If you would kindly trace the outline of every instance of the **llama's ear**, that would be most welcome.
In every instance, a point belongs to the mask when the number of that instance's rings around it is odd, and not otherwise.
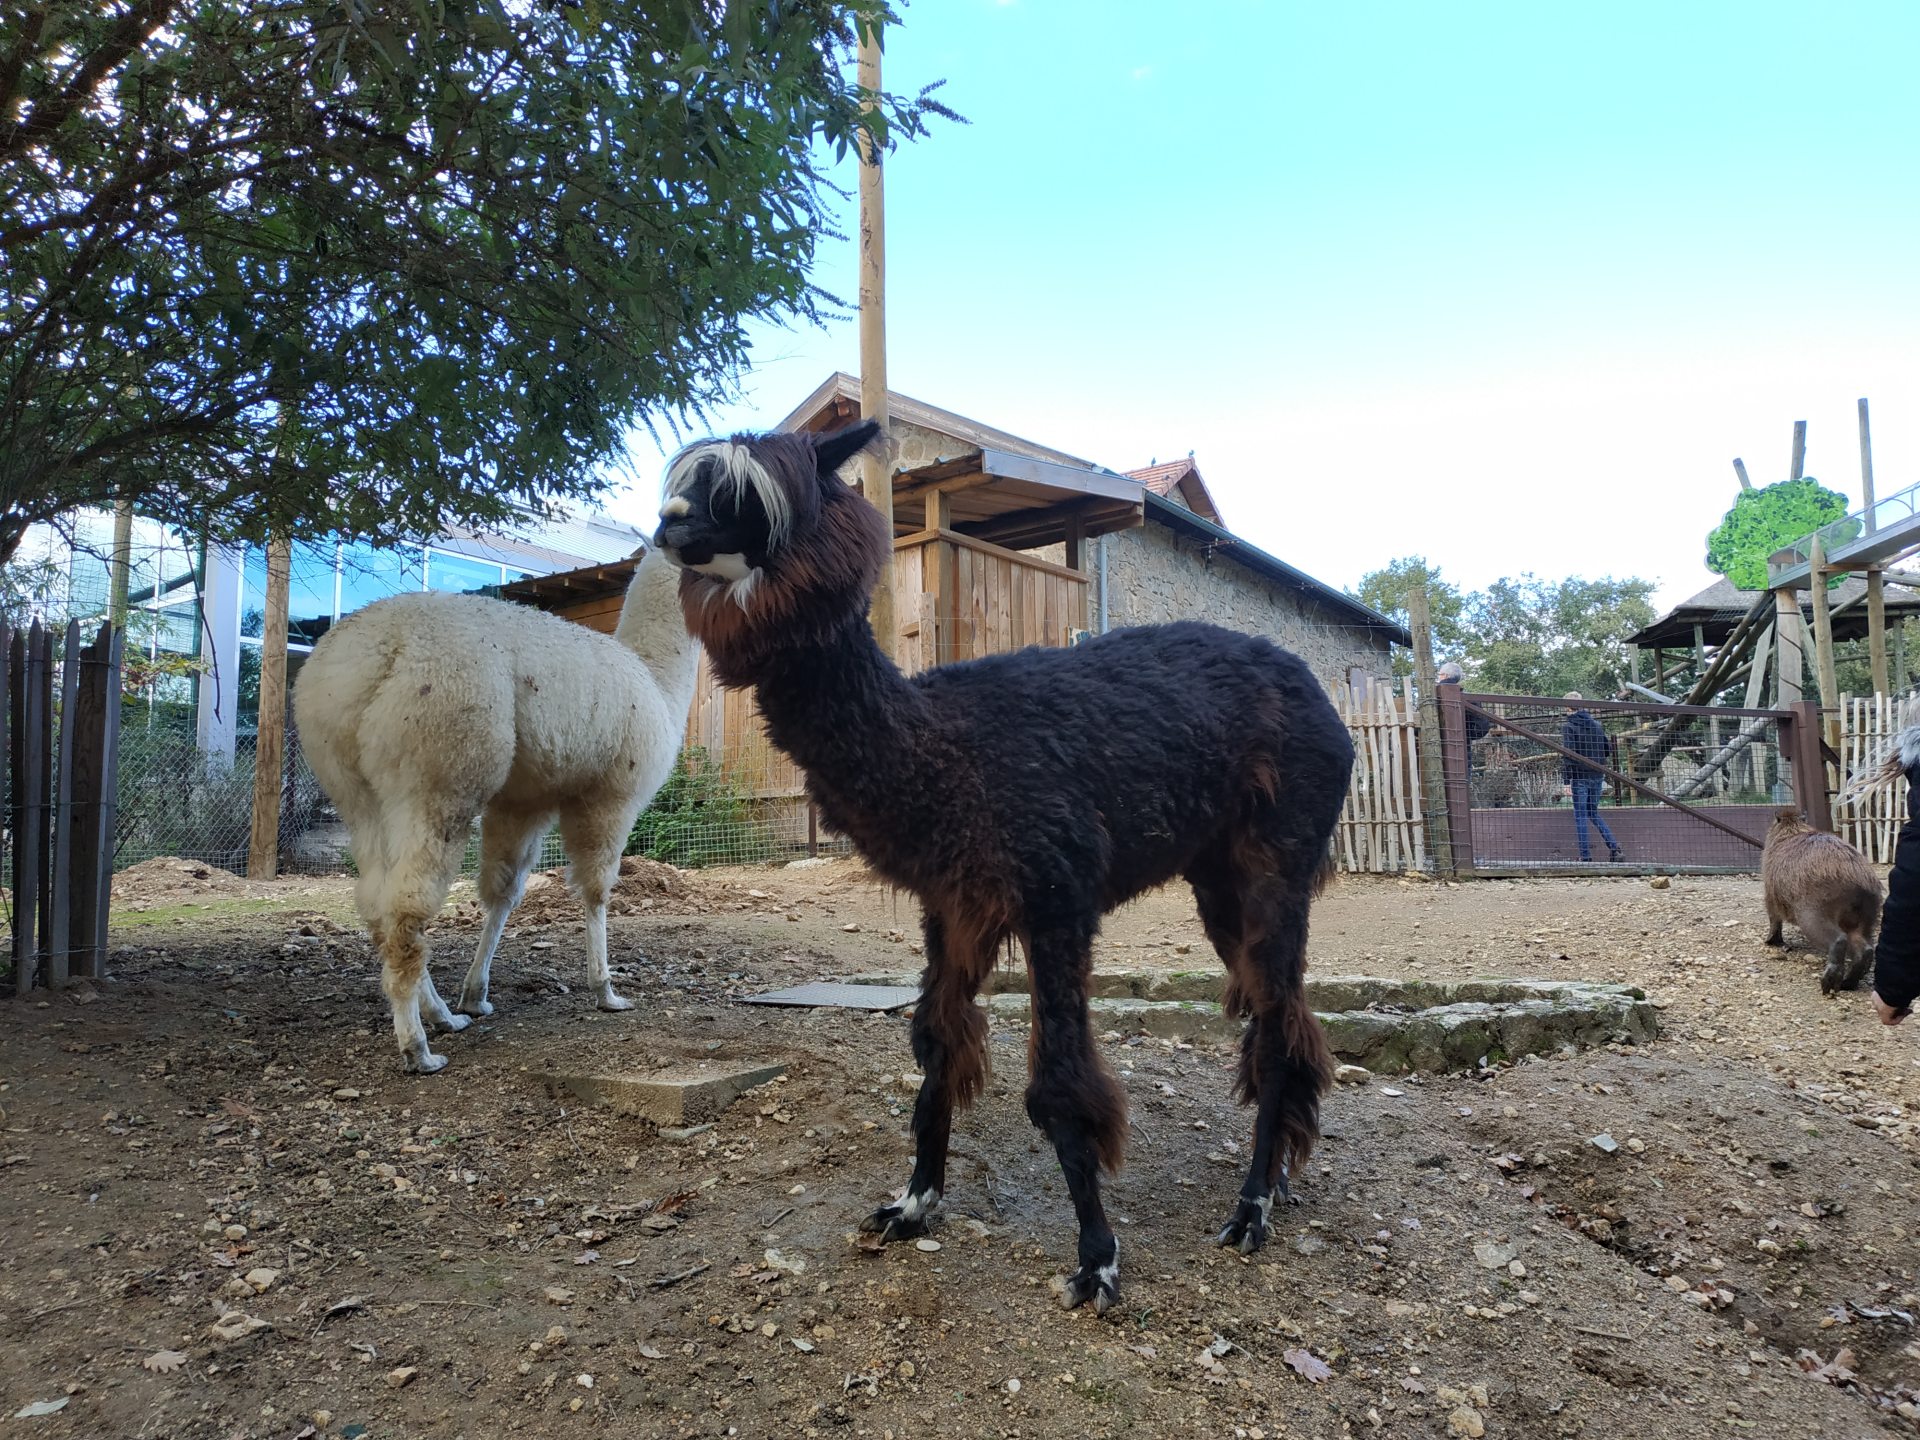
[[[813,436],[818,468],[821,475],[831,477],[850,459],[878,443],[881,438],[880,425],[874,420],[862,420],[839,430]]]

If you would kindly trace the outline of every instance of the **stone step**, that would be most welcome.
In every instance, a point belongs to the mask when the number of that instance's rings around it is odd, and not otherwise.
[[[1640,1044],[1658,1037],[1658,1015],[1653,1003],[1637,987],[1564,981],[1480,979],[1457,981],[1396,980],[1352,976],[1309,979],[1306,992],[1336,1057],[1381,1073],[1472,1070],[1479,1065],[1619,1043]],[[1178,1040],[1237,1038],[1245,1025],[1214,1000],[1152,999],[1106,993],[1089,1000],[1094,1028]],[[1022,1024],[1031,1016],[1027,994],[1003,991],[982,998],[996,1019]]]

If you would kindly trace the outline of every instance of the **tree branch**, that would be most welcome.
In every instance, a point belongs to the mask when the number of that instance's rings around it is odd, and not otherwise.
[[[55,133],[79,107],[88,100],[103,78],[119,66],[164,24],[174,8],[175,0],[136,0],[97,49],[85,58],[65,89],[52,98],[36,103],[29,115],[9,131],[0,134],[0,159],[6,158],[37,141]]]

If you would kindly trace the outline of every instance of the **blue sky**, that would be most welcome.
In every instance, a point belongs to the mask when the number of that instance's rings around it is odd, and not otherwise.
[[[888,44],[886,84],[902,91],[944,76],[944,98],[970,118],[898,153],[888,167],[889,362],[893,389],[1121,470],[1193,452],[1231,527],[1336,586],[1415,551],[1470,587],[1508,574],[1645,576],[1666,604],[1706,584],[1704,537],[1733,498],[1735,454],[1759,483],[1786,477],[1793,420],[1809,421],[1809,473],[1858,500],[1855,398],[1871,397],[1879,493],[1920,482],[1920,110],[1910,66],[1920,47],[1920,6],[1905,4],[1458,5],[917,0]],[[758,326],[740,403],[712,416],[715,429],[772,425],[833,369],[858,370],[854,324],[819,330]],[[632,447],[641,478],[608,508],[642,521],[658,484],[660,450],[643,436]],[[820,248],[816,283],[844,296],[856,290],[852,247],[831,241]]]

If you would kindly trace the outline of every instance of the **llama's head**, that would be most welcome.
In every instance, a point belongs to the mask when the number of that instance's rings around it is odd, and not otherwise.
[[[740,434],[687,446],[669,464],[655,545],[682,570],[681,597],[689,629],[702,639],[722,671],[742,671],[802,632],[818,633],[852,614],[861,614],[887,556],[890,538],[877,511],[837,476],[841,466],[879,438],[878,425],[865,421],[831,433]]]

